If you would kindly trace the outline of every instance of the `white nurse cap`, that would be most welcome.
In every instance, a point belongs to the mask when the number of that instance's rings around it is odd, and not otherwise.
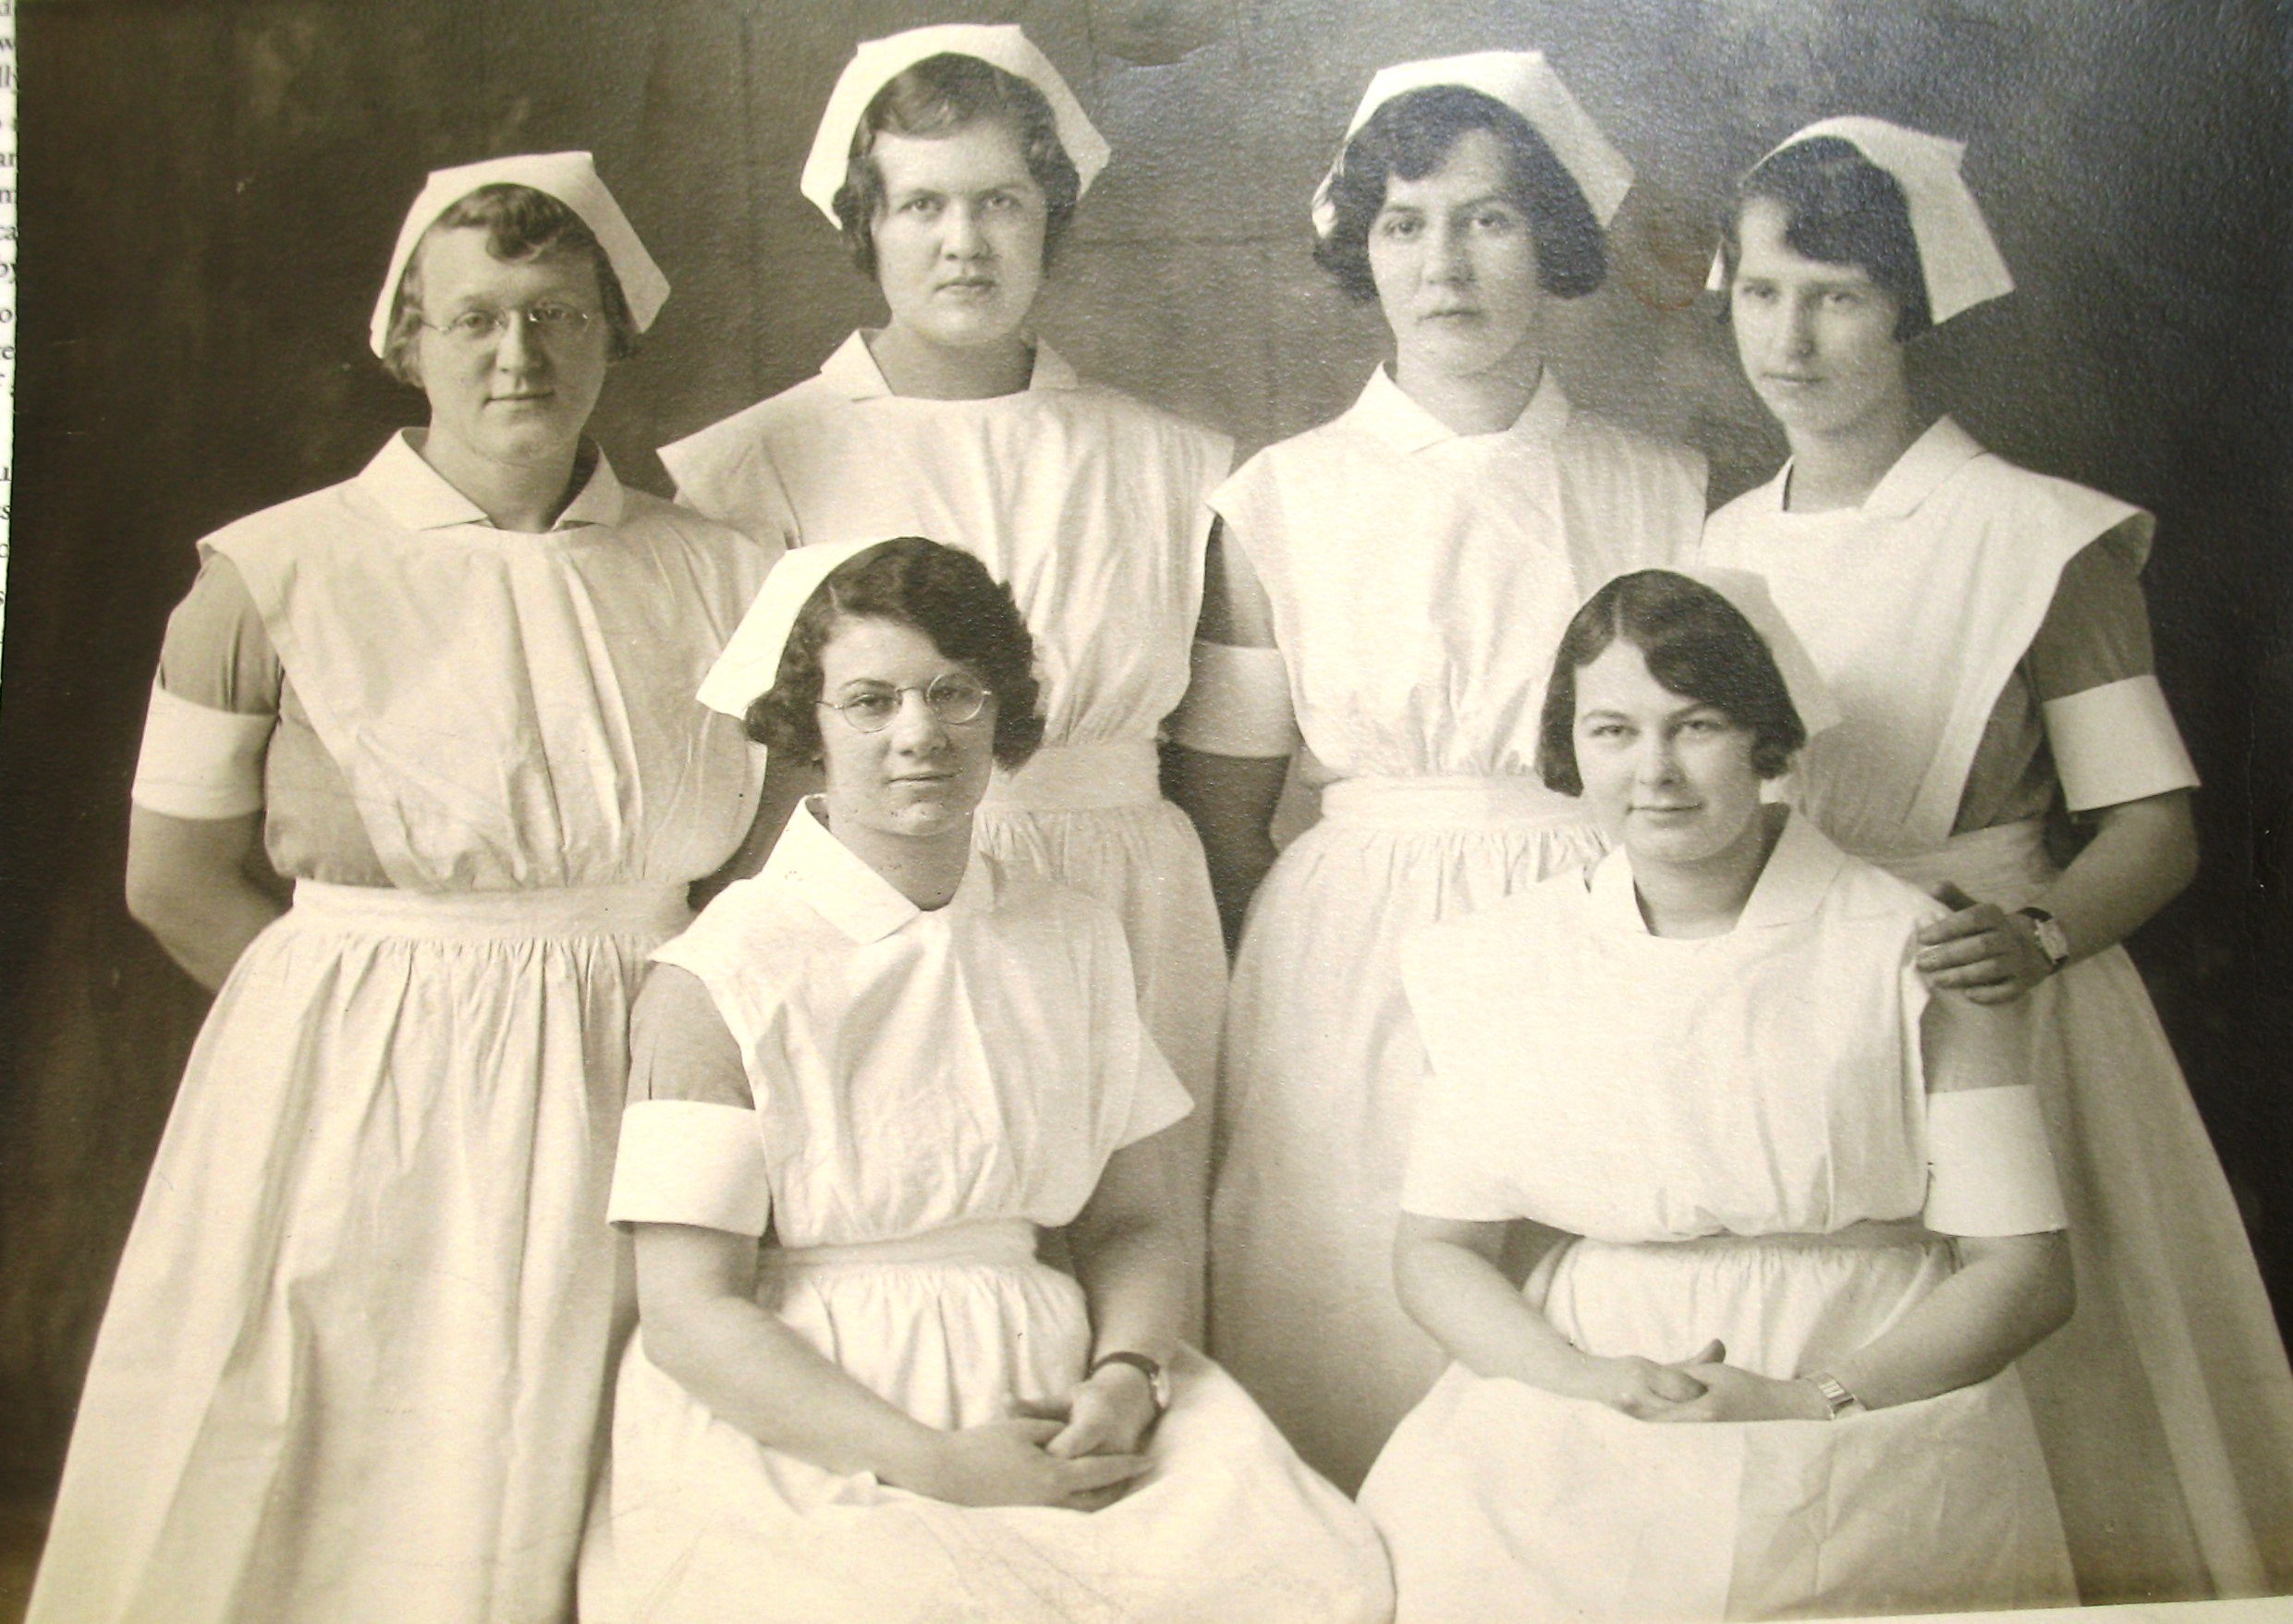
[[[743,719],[752,702],[774,687],[786,646],[799,616],[826,579],[840,566],[885,543],[879,541],[810,544],[787,552],[774,566],[737,629],[698,689],[698,698],[708,709]]]
[[[1723,596],[1744,617],[1766,645],[1785,682],[1787,691],[1810,739],[1842,721],[1842,714],[1830,687],[1803,643],[1774,601],[1764,577],[1746,570],[1693,565],[1676,570]]]
[[[1598,224],[1606,226],[1633,182],[1632,166],[1607,140],[1539,52],[1488,51],[1397,65],[1381,69],[1373,77],[1344,135],[1337,155],[1314,193],[1312,215],[1317,237],[1326,238],[1336,224],[1334,188],[1343,172],[1346,145],[1383,105],[1406,92],[1438,86],[1459,86],[1482,92],[1519,114],[1538,133],[1581,190]]]
[[[1789,148],[1820,138],[1845,140],[1897,181],[1905,194],[1910,228],[1919,252],[1931,320],[1938,324],[1967,309],[2011,291],[2015,283],[1960,169],[1966,144],[1873,117],[1852,116],[1821,120],[1792,134],[1762,159],[1762,164]],[[1726,270],[1717,255],[1706,287],[1724,292]]]
[[[1057,69],[1016,25],[946,24],[918,28],[860,44],[832,92],[800,177],[799,191],[836,225],[834,199],[847,177],[854,138],[872,101],[894,78],[931,57],[945,55],[970,56],[1027,81],[1043,94],[1052,113],[1056,134],[1078,175],[1079,194],[1086,191],[1108,161],[1110,150]]]
[[[669,293],[669,284],[597,173],[588,151],[508,156],[433,172],[404,219],[369,329],[371,348],[378,357],[384,354],[401,278],[422,234],[450,207],[482,187],[498,184],[520,185],[555,198],[579,216],[598,240],[618,281],[637,330],[647,330]]]

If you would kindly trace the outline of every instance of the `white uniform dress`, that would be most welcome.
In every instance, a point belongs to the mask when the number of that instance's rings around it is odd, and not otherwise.
[[[30,1617],[50,1624],[144,1619],[155,1624],[543,1624],[567,1617],[585,1493],[601,1454],[617,1264],[604,1214],[626,1074],[626,1016],[650,950],[686,922],[685,885],[729,858],[754,807],[755,775],[741,731],[689,697],[757,587],[764,559],[737,533],[619,485],[604,462],[549,533],[501,531],[396,436],[358,478],[235,523],[204,542],[210,568],[171,631],[137,800],[183,817],[267,811],[274,855],[298,880],[294,907],[251,943],[222,987],[192,1054],[116,1281],[84,1394]],[[210,730],[246,733],[271,778],[240,804],[214,804],[172,749],[193,709]],[[226,590],[249,608],[237,650],[189,647],[205,601]],[[164,688],[230,665],[270,670],[269,691],[183,695]]]
[[[1945,1189],[1948,1137],[1928,1131],[1945,1100],[1980,1108],[2010,1102],[2015,1033],[1959,1028],[1927,1033],[1938,1076],[1924,1075],[1921,1023],[1949,1016],[1910,967],[1913,927],[1944,910],[1795,820],[1787,824],[1736,926],[1717,938],[1662,939],[1646,931],[1623,851],[1413,943],[1405,973],[1433,1065],[1421,1094],[1401,1204],[1412,1213],[1473,1222],[1529,1218],[1574,1236],[1536,1269],[1527,1291],[1563,1336],[1588,1354],[1678,1361],[1720,1337],[1731,1363],[1779,1380],[1823,1369],[1887,1329],[1953,1271],[1951,1222]],[[2060,1521],[2015,1372],[1935,1398],[1830,1422],[1658,1424],[1458,1363],[1395,1432],[1360,1496],[1395,1557],[1400,1618],[1411,1624],[1495,1624],[1566,1618],[1691,1620],[2057,1605],[2073,1599]],[[1970,1229],[2045,1228],[2060,1210],[2032,1132],[2031,1203]],[[1983,1155],[1978,1203],[1993,1203],[1998,1161]]]
[[[1212,1251],[1212,1347],[1316,1467],[1348,1488],[1357,1485],[1389,1430],[1440,1372],[1439,1350],[1402,1312],[1391,1288],[1391,1246],[1411,1097],[1423,1061],[1397,978],[1399,943],[1433,920],[1484,906],[1601,849],[1579,802],[1547,792],[1533,775],[1541,706],[1555,647],[1576,607],[1614,573],[1668,563],[1691,548],[1703,514],[1701,461],[1573,410],[1551,371],[1512,428],[1474,437],[1452,433],[1379,370],[1347,413],[1254,458],[1212,498],[1230,541],[1243,549],[1266,592],[1303,741],[1330,775],[1319,823],[1285,851],[1254,900],[1235,971],[1221,1081]]]
[[[2239,1216],[2176,1060],[2131,959],[2116,946],[2074,964],[2031,995],[2039,1020],[2036,1064],[2071,1213],[2080,1294],[2076,1319],[2024,1365],[2087,1602],[2293,1590],[2293,1379]],[[1800,766],[1805,805],[1841,845],[1922,885],[1944,878],[2010,910],[2029,900],[2055,876],[2035,815],[2011,819],[1972,804],[2034,643],[2106,637],[2095,625],[2062,625],[2072,580],[2111,559],[2130,582],[2149,547],[2149,516],[2103,494],[2011,466],[1944,418],[1910,447],[1858,508],[1801,515],[1783,508],[1787,470],[1712,517],[1702,548],[1708,562],[1760,571],[1838,698],[1846,720],[1811,743]],[[2191,786],[2196,779],[2151,671],[2137,589],[2131,649],[2097,686],[2033,695],[2063,802],[2072,813]]]
[[[979,856],[946,907],[921,912],[803,811],[793,816],[762,874],[730,887],[658,959],[698,976],[738,1050],[750,1106],[661,1093],[717,1092],[671,1075],[639,1076],[655,1093],[629,1106],[613,1215],[774,1236],[763,1253],[762,1300],[851,1377],[931,1427],[959,1428],[1006,1417],[1013,1401],[1060,1396],[1083,1374],[1092,1337],[1081,1288],[1035,1257],[1035,1230],[1074,1218],[1113,1153],[1180,1119],[1189,1102],[1140,1026],[1121,927],[1100,903]],[[991,1624],[1380,1620],[1391,1613],[1383,1549],[1360,1512],[1306,1469],[1230,1377],[1189,1350],[1173,1367],[1174,1402],[1150,1440],[1155,1469],[1108,1509],[968,1508],[821,1468],[761,1445],[709,1410],[646,1358],[640,1330],[620,1371],[609,1487],[592,1522],[582,1582],[583,1617],[596,1624],[845,1619]]]
[[[1149,1029],[1195,1098],[1206,1098],[1214,1077],[1226,961],[1201,849],[1190,822],[1160,794],[1156,731],[1185,692],[1201,595],[1208,494],[1229,469],[1231,443],[1110,388],[1082,381],[1057,354],[1039,344],[1028,390],[988,399],[943,400],[895,396],[857,333],[811,378],[661,451],[684,501],[762,540],[798,545],[920,535],[972,554],[1011,589],[1037,645],[1045,745],[1018,774],[1000,770],[974,821],[979,849],[1098,897],[1124,922]]]

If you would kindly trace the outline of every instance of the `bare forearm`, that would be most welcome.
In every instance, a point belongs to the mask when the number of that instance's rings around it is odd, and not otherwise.
[[[2066,1234],[2055,1233],[1959,1242],[1966,1264],[1881,1337],[1831,1367],[1829,1372],[1869,1408],[1878,1409],[1938,1396],[1994,1376],[2067,1320],[2076,1303]]]
[[[1177,1351],[1182,1328],[1196,1298],[1193,1283],[1201,1251],[1200,1216],[1190,1206],[1179,1211],[1174,1193],[1180,1186],[1173,1163],[1185,1148],[1173,1129],[1116,1154],[1091,1203],[1069,1229],[1078,1278],[1085,1293],[1093,1331],[1094,1354],[1126,1349],[1143,1353],[1166,1365]]]
[[[869,1390],[814,1349],[775,1316],[754,1302],[728,1296],[687,1305],[665,1325],[648,1318],[644,1334],[648,1357],[718,1417],[761,1443],[834,1472],[872,1471],[887,1484],[915,1487],[939,1435]]]
[[[1395,1280],[1404,1309],[1452,1357],[1482,1377],[1510,1377],[1555,1393],[1586,1396],[1592,1365],[1508,1280],[1493,1258],[1452,1241],[1405,1237],[1396,1244]]]
[[[2037,901],[2060,922],[2075,960],[2106,949],[2133,933],[2189,885],[2197,872],[2198,849],[2187,790],[2105,808],[2098,816],[2094,837]]]
[[[1166,783],[1169,794],[1192,821],[1202,842],[1214,890],[1230,948],[1237,943],[1250,900],[1277,856],[1269,832],[1288,766],[1287,757],[1231,757],[1215,755],[1175,744],[1166,747]]]
[[[280,899],[257,883],[248,869],[259,851],[262,824],[260,813],[228,819],[179,819],[137,808],[131,812],[126,895],[128,910],[181,968],[211,991],[219,988],[249,944],[286,910]]]

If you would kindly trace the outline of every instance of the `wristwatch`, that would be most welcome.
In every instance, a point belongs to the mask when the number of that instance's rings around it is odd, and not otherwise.
[[[2054,915],[2043,908],[2028,906],[2017,910],[2019,914],[2031,922],[2038,945],[2050,961],[2050,972],[2061,971],[2071,958],[2067,935]]]
[[[1124,1364],[1138,1370],[1146,1377],[1157,1417],[1167,1411],[1171,1404],[1171,1385],[1168,1374],[1161,1363],[1146,1354],[1128,1349],[1104,1354],[1092,1361],[1086,1372],[1086,1380],[1110,1364]]]
[[[1836,1421],[1846,1416],[1864,1413],[1866,1408],[1860,1399],[1835,1377],[1827,1373],[1814,1373],[1802,1378],[1814,1387],[1828,1407],[1828,1420]]]

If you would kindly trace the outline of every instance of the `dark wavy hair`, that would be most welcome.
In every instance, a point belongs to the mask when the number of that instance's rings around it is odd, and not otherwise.
[[[1742,613],[1718,591],[1668,569],[1647,569],[1618,577],[1601,588],[1572,617],[1557,650],[1542,712],[1537,767],[1545,785],[1557,792],[1577,797],[1584,791],[1572,736],[1577,710],[1576,675],[1621,638],[1640,651],[1655,681],[1681,697],[1714,707],[1753,734],[1751,764],[1762,779],[1781,775],[1808,735],[1768,645]]]
[[[832,201],[843,235],[860,272],[873,280],[877,268],[872,232],[875,217],[884,201],[884,182],[872,150],[881,133],[926,138],[947,136],[981,120],[1003,123],[1016,134],[1030,174],[1044,193],[1047,213],[1043,261],[1047,268],[1073,216],[1080,193],[1079,175],[1059,138],[1054,115],[1042,92],[1030,82],[973,56],[943,53],[918,63],[889,80],[871,101],[855,131],[845,179]]]
[[[1785,242],[1808,260],[1859,268],[1899,303],[1894,338],[1904,343],[1933,328],[1921,259],[1900,183],[1843,138],[1821,137],[1799,142],[1770,156],[1746,176],[1721,224],[1722,253],[1728,284],[1732,286],[1740,259],[1739,222],[1746,206],[1758,198],[1775,201],[1785,214]]]
[[[608,360],[618,361],[635,353],[639,335],[622,287],[600,241],[578,214],[554,195],[514,183],[496,183],[478,188],[451,205],[423,232],[399,280],[382,360],[385,370],[398,381],[420,387],[421,379],[412,352],[421,326],[421,272],[427,246],[434,235],[445,230],[473,227],[487,231],[489,253],[506,263],[520,263],[555,252],[586,252],[594,265],[608,336]]]
[[[1377,298],[1366,244],[1372,226],[1384,204],[1391,177],[1416,181],[1438,171],[1461,136],[1472,129],[1486,129],[1496,137],[1506,156],[1508,197],[1526,214],[1537,253],[1540,287],[1557,298],[1575,298],[1595,291],[1605,278],[1606,262],[1604,235],[1581,189],[1539,133],[1518,112],[1481,92],[1457,85],[1435,85],[1409,92],[1385,103],[1348,142],[1329,197],[1336,212],[1332,230],[1315,246],[1314,258],[1351,299],[1368,303]]]
[[[1009,591],[970,553],[911,535],[889,540],[853,556],[830,573],[797,616],[770,690],[749,705],[745,723],[750,737],[774,751],[791,751],[814,760],[823,752],[818,704],[823,696],[821,657],[844,618],[882,619],[910,627],[927,636],[944,657],[970,667],[995,695],[994,758],[1007,769],[1022,766],[1040,746],[1043,733],[1032,639]]]

